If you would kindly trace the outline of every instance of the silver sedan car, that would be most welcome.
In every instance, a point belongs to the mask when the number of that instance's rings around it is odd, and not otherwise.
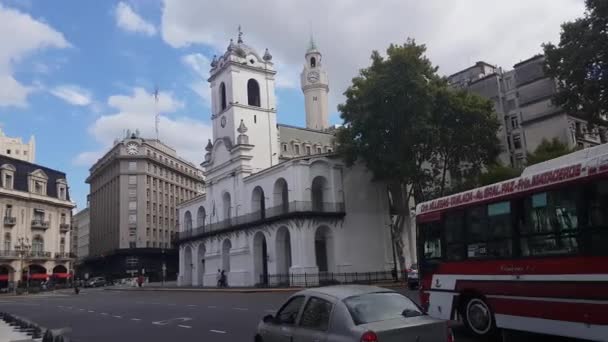
[[[422,311],[412,300],[394,291],[372,286],[347,285],[324,287],[304,290],[295,294],[288,299],[274,316],[270,315],[265,316],[258,326],[254,342],[399,342],[409,341],[422,342],[453,342],[454,338],[447,322],[424,315]]]

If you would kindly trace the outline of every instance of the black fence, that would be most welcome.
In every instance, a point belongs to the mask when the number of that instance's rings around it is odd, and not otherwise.
[[[295,274],[283,274],[261,275],[259,283],[255,286],[262,287],[310,287],[334,285],[347,284],[367,284],[382,283],[398,281],[397,275],[392,271],[380,271],[376,272],[361,272],[339,273],[327,272]]]

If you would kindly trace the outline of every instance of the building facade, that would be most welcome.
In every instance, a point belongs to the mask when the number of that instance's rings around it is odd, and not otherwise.
[[[65,173],[6,156],[0,156],[0,210],[2,210],[2,232],[0,236],[0,287],[7,287],[19,280],[33,282],[43,281],[52,278],[57,281],[65,281],[70,277],[74,256],[71,252],[70,234],[71,211],[76,205],[70,200]]]
[[[365,272],[390,270],[394,267],[389,226],[389,210],[385,187],[371,181],[371,174],[361,166],[347,167],[333,154],[334,144],[332,131],[326,129],[327,108],[306,107],[308,122],[319,129],[277,125],[274,88],[275,70],[268,49],[262,57],[239,37],[237,43],[231,41],[225,53],[212,61],[210,75],[213,115],[213,140],[209,141],[202,165],[206,181],[204,194],[179,205],[180,230],[176,238],[179,245],[180,267],[178,281],[181,286],[216,286],[217,270],[225,270],[229,286],[252,286],[269,282],[269,276],[306,275],[313,280],[328,272]],[[316,48],[311,56],[310,48],[306,54],[307,63],[320,75],[327,75],[320,67],[321,54]],[[316,101],[326,107],[328,103],[319,96]],[[303,92],[307,94],[308,86],[303,80]],[[328,82],[324,76],[317,81]]]
[[[115,142],[114,146],[90,168],[90,174],[86,181],[90,184],[89,203],[90,207],[89,255],[85,264],[92,273],[104,273],[109,277],[122,277],[143,272],[151,278],[160,278],[163,262],[169,274],[175,276],[177,269],[177,255],[171,244],[171,236],[175,232],[178,221],[176,206],[202,193],[202,177],[199,170],[191,163],[179,157],[174,149],[157,140],[141,138],[138,133],[127,132],[126,138]]]
[[[73,216],[72,223],[72,234],[73,232],[72,240],[73,250],[79,260],[83,260],[85,258],[89,256],[90,232],[90,210],[88,207],[78,212],[78,213]]]
[[[526,154],[534,151],[544,139],[550,140],[556,138],[571,148],[585,148],[606,142],[606,133],[604,128],[590,126],[587,121],[565,112],[562,108],[553,105],[552,98],[557,91],[556,82],[544,73],[544,56],[539,55],[516,64],[512,70],[504,71],[500,68],[484,62],[478,62],[473,66],[450,76],[449,81],[454,87],[467,89],[493,101],[495,110],[501,125],[499,132],[499,137],[504,151],[499,158],[503,164],[519,168],[524,167],[526,160]]]
[[[31,136],[29,142],[23,143],[21,138],[14,138],[6,136],[0,128],[0,155],[2,155],[32,163],[36,162],[35,161],[35,140],[34,136]]]

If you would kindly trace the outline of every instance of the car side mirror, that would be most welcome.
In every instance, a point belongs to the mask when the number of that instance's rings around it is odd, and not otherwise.
[[[270,314],[263,317],[263,322],[269,324],[273,324],[277,323],[277,322],[276,318],[272,315],[271,316]]]

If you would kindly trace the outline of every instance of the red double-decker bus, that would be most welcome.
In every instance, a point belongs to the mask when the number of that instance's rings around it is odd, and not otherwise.
[[[471,332],[480,336],[493,335],[501,328],[602,341],[608,341],[608,144],[585,150],[529,167],[517,178],[419,204],[416,209],[419,267],[421,274],[421,301],[430,316],[445,319],[461,319]]]

